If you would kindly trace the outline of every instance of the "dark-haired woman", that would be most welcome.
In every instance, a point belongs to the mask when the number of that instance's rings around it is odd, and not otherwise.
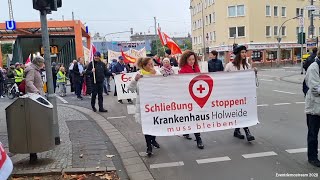
[[[179,62],[179,66],[181,69],[180,68],[179,74],[192,73],[200,73],[200,70],[197,59],[198,59],[196,54],[194,52],[187,50],[182,55]],[[203,149],[204,147],[202,140],[200,136],[200,133],[194,133],[197,142],[197,146],[199,149]],[[191,137],[188,135],[190,134],[185,134],[183,135],[186,139],[191,140]]]
[[[233,62],[230,62],[226,65],[225,70],[225,71],[229,72],[236,71],[241,71],[251,69],[250,63],[249,65],[247,62],[247,54],[246,56],[247,50],[245,46],[240,46],[234,49],[235,58]],[[249,128],[247,127],[246,127],[242,129],[244,129],[247,139],[248,142],[255,140],[255,138],[250,132]],[[234,137],[236,137],[240,139],[244,139],[244,135],[241,134],[240,129],[241,128],[236,128],[234,132]]]

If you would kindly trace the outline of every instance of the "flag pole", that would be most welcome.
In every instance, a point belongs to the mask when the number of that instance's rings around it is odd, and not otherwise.
[[[93,68],[95,68],[94,61],[94,59],[93,46],[91,43],[90,51],[90,55],[91,55],[90,59],[92,63]],[[94,84],[96,84],[96,76],[95,72],[93,72]]]

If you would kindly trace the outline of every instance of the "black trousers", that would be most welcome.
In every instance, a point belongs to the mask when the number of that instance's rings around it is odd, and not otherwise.
[[[84,78],[80,77],[80,80],[75,83],[75,90],[77,97],[81,97],[81,93],[83,81],[83,79]]]
[[[318,135],[320,127],[320,116],[316,115],[307,114],[307,121],[308,131],[307,140],[308,146],[307,144],[308,154],[308,160],[314,160],[318,159]]]
[[[156,138],[156,136],[149,135],[145,135],[146,145],[147,143],[147,148],[152,148],[152,144],[153,144]]]
[[[103,84],[104,86],[103,82],[97,82],[95,85],[93,82],[92,87],[91,105],[93,107],[95,107],[96,101],[96,97],[98,94],[98,101],[99,109],[103,109]]]

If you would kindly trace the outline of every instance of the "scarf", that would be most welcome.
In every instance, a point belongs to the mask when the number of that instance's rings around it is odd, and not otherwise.
[[[169,67],[164,67],[163,65],[162,70],[164,70],[165,74],[173,75],[172,74],[172,67],[171,66]]]
[[[141,75],[152,75],[152,73],[147,71],[143,69],[140,70]]]

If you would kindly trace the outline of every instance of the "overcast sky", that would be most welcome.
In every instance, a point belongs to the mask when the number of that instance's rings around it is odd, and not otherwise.
[[[79,19],[88,26],[91,33],[99,32],[103,35],[109,33],[130,30],[131,26],[134,30],[134,32],[150,33],[154,33],[154,22],[153,17],[156,17],[163,31],[167,33],[171,36],[186,36],[191,30],[191,24],[189,7],[190,5],[190,0],[63,0],[63,7],[47,17],[56,20],[62,20],[63,15],[65,20],[72,19],[72,10],[75,15],[75,19]],[[32,8],[32,0],[12,0],[14,16],[15,21],[39,21],[39,13]],[[0,0],[0,21],[3,22],[9,19],[8,6],[8,0]],[[130,33],[115,35],[105,37],[109,40],[122,40],[129,39]]]

